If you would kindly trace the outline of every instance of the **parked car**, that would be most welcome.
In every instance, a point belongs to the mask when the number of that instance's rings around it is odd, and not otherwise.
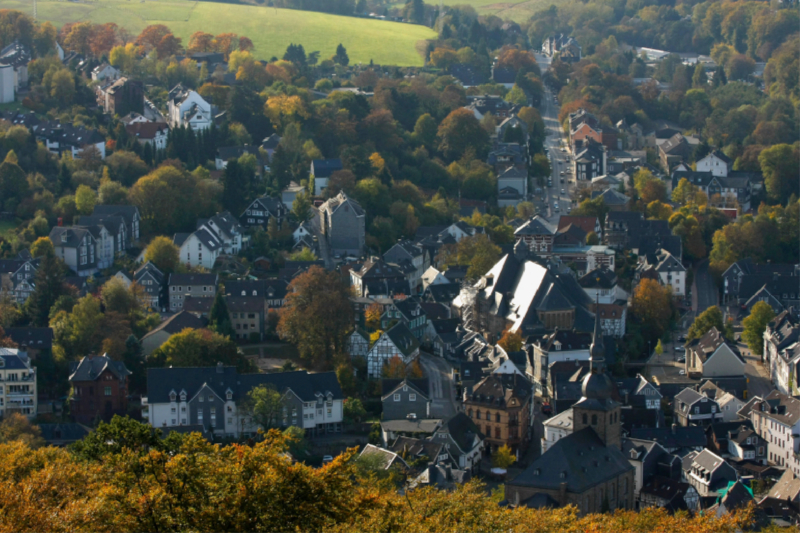
[[[548,403],[543,403],[541,409],[542,414],[549,415],[553,414],[552,413],[552,406]]]
[[[565,194],[565,189],[563,188],[562,187],[561,192],[562,195]],[[563,180],[562,181],[563,183]]]
[[[682,368],[679,372],[679,375],[686,375],[686,371],[683,369]]]
[[[679,342],[686,342],[686,337],[684,336],[680,336],[678,339]]]
[[[327,464],[333,461],[333,457],[330,455],[326,455],[324,456],[322,461],[323,465]]]
[[[559,211],[559,206],[558,202],[554,202],[554,209],[555,211]]]
[[[674,349],[677,352],[685,352],[685,348],[682,346],[675,346]]]
[[[677,359],[678,364],[679,363],[684,363],[686,362],[686,358],[683,356],[682,356]]]

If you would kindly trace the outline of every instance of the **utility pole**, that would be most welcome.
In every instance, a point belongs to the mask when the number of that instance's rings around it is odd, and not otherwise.
[[[37,18],[37,4],[36,0],[33,0],[33,18],[35,22]]]

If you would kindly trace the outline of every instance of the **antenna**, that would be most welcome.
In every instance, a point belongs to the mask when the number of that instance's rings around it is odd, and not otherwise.
[[[37,4],[36,0],[33,0],[33,18],[35,22],[37,18]]]
[[[444,11],[444,7],[443,0],[440,0],[439,10],[439,14],[437,23],[438,29],[438,33],[441,34],[443,28],[444,18],[443,20]]]

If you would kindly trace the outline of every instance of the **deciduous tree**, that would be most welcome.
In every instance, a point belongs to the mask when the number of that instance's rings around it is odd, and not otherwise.
[[[179,249],[168,237],[162,236],[158,236],[151,241],[146,250],[145,257],[145,262],[151,262],[164,273],[167,274],[174,272],[177,268],[179,264]]]
[[[641,324],[647,336],[654,338],[660,337],[668,326],[673,314],[672,292],[670,288],[663,286],[657,281],[650,279],[642,279],[633,292],[631,300],[631,312]]]
[[[747,344],[751,351],[756,355],[762,356],[764,341],[763,335],[767,325],[775,316],[774,309],[767,303],[759,300],[751,309],[750,315],[744,319],[742,323],[744,327],[742,334],[742,338]]]

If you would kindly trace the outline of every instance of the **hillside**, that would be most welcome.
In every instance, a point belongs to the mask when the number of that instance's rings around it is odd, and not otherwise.
[[[322,58],[331,56],[340,42],[345,46],[352,63],[373,61],[377,63],[406,66],[423,65],[423,59],[417,50],[419,41],[435,38],[435,32],[423,26],[302,11],[210,2],[194,2],[178,0],[145,0],[136,1],[102,0],[91,2],[68,2],[49,0],[38,0],[38,17],[40,21],[49,21],[58,26],[70,22],[89,20],[96,23],[115,22],[135,35],[149,24],[163,23],[186,43],[196,30],[217,34],[231,31],[250,37],[255,45],[255,56],[267,60],[273,56],[281,57],[289,43],[301,43],[308,52],[319,50]],[[2,7],[27,12],[31,9],[29,1],[4,0]]]
[[[519,23],[526,22],[535,12],[546,8],[554,3],[550,0],[511,0],[507,1],[499,0],[444,0],[444,5],[467,5],[471,6],[481,15],[492,15],[497,16],[503,19],[508,19]]]

